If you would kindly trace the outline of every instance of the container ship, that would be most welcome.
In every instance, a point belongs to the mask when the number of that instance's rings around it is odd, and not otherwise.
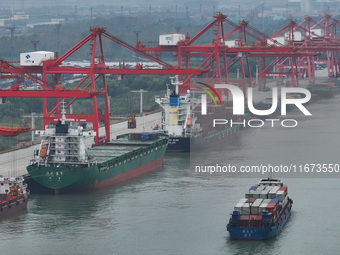
[[[245,194],[245,198],[242,198],[235,206],[230,218],[227,228],[230,234],[231,238],[242,240],[263,240],[272,238],[279,234],[291,214],[291,210],[293,202],[288,196],[288,189],[280,180],[268,178],[269,179],[262,179],[258,185],[250,187],[249,191]]]
[[[27,169],[30,176],[34,181],[43,186],[54,190],[56,194],[62,191],[67,192],[91,190],[112,185],[140,175],[147,172],[160,168],[162,165],[168,141],[168,135],[161,133],[133,133],[120,135],[114,140],[90,148],[86,148],[84,140],[88,138],[92,139],[96,134],[92,131],[84,131],[81,126],[74,127],[65,123],[65,112],[62,118],[57,124],[51,124],[46,126],[45,130],[35,132],[42,137],[40,148],[34,151],[34,155]]]
[[[172,92],[168,88],[165,97],[156,97],[155,102],[159,104],[163,109],[162,115],[161,130],[169,135],[169,142],[167,151],[172,152],[188,152],[194,149],[203,149],[226,141],[233,138],[237,135],[239,128],[238,126],[231,127],[227,125],[223,125],[213,128],[213,118],[219,118],[226,119],[229,112],[229,117],[232,118],[232,107],[209,105],[207,106],[209,112],[206,116],[200,115],[200,100],[197,98],[192,98],[189,91],[180,96],[178,87],[182,84],[178,80],[178,76],[171,77],[171,84],[175,86],[175,90]]]
[[[27,188],[27,184],[24,183],[24,177],[0,177],[0,219],[7,217],[19,212],[27,210],[27,206],[28,198],[30,193]]]

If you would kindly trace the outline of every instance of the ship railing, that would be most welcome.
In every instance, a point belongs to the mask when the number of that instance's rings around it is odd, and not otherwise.
[[[78,145],[79,143],[80,142],[75,142],[71,141],[73,142],[69,141],[65,141],[61,142],[57,141],[51,141],[51,144],[67,144]]]
[[[40,160],[41,159],[36,160],[36,163],[39,165],[37,166],[41,166],[44,165],[46,168],[48,161],[47,156],[46,159]]]
[[[51,157],[66,156],[79,156],[79,152],[77,153],[67,152],[64,154],[52,155],[48,155]],[[53,149],[53,151],[57,150],[62,151],[70,151],[70,149]],[[77,150],[72,150],[75,151]]]
[[[51,141],[51,144],[70,144],[75,145],[79,144],[79,141]]]
[[[71,137],[79,137],[79,134],[75,134],[65,133],[56,133],[53,135],[48,135],[51,137],[62,137],[66,136]]]
[[[90,162],[86,161],[82,162],[76,161],[50,161],[44,166],[49,167],[67,167],[65,168],[71,167],[80,166],[84,167],[89,165]]]
[[[68,163],[75,164],[86,164],[92,161],[86,160],[75,160],[77,161],[67,159],[63,161],[53,160],[53,157],[56,157],[58,156],[56,155],[52,155],[54,156],[49,159],[50,160],[33,159],[31,159],[31,165],[34,164],[43,165],[47,166],[47,164],[59,163],[63,163],[70,164]],[[69,157],[69,155],[63,155],[61,156]],[[78,157],[74,157],[72,158],[76,158]]]

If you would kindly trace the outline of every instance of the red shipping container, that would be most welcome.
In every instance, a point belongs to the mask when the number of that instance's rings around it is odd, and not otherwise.
[[[239,220],[239,227],[249,227],[250,215],[241,215],[240,219]]]
[[[274,214],[274,211],[276,211],[276,203],[269,203],[267,207],[266,206],[266,210],[270,213]]]
[[[242,215],[239,220],[239,227],[261,227],[262,221],[262,215]]]
[[[249,221],[254,220],[262,220],[262,215],[241,215],[240,218],[240,220],[249,220],[247,221],[251,220]]]
[[[239,227],[248,227],[249,225],[249,221],[247,220],[239,220]]]
[[[254,217],[250,219],[257,220],[262,220],[262,215],[250,215]]]
[[[285,192],[285,197],[288,193],[288,187],[287,186],[283,186],[278,189],[280,190],[284,190]]]
[[[262,215],[252,215],[251,214],[250,227],[257,227],[257,228],[261,227],[262,221]]]

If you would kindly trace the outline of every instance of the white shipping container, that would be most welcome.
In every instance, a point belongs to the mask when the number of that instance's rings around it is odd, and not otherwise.
[[[250,214],[250,204],[249,203],[245,203],[242,207],[241,214]]]
[[[265,199],[269,198],[268,197],[269,190],[263,190],[262,192],[261,190],[260,198]]]
[[[262,204],[263,200],[264,199],[256,199],[251,205],[251,206],[250,214],[258,214],[259,212],[259,206]]]
[[[247,199],[248,200],[247,198],[243,198],[241,199],[240,199],[238,203],[244,203],[242,204],[246,203]]]
[[[164,46],[168,45],[173,46],[178,45],[178,42],[184,40],[185,40],[185,34],[162,34],[160,35],[159,36],[159,45]]]
[[[282,202],[284,200],[285,196],[285,191],[283,190],[278,190],[276,194],[276,198],[280,201],[278,202]]]
[[[232,47],[238,47],[239,45],[239,40],[226,40],[225,42],[225,46]]]
[[[255,189],[258,191],[261,191],[265,189],[267,187],[265,186],[259,186]]]
[[[261,204],[263,201],[263,199],[256,199],[252,204],[252,206],[257,206],[261,205]]]
[[[294,38],[292,39],[295,41],[304,41],[305,37],[304,36],[301,32],[297,31],[294,31],[293,34]],[[289,32],[287,32],[286,34],[285,32],[285,36],[288,40],[289,36]]]
[[[259,214],[259,206],[251,206],[250,210],[250,214],[254,215],[255,214]]]
[[[288,41],[287,37],[282,36],[280,37],[275,37],[271,39],[273,40],[267,39],[267,44],[270,45],[274,45],[279,46],[284,45],[284,46],[288,45]]]
[[[20,65],[23,66],[42,66],[42,62],[47,60],[51,60],[55,59],[55,52],[43,51],[37,51],[35,52],[31,52],[21,53],[20,56]]]
[[[262,203],[259,207],[259,213],[261,213],[266,210],[266,209],[268,205],[268,203],[266,203],[262,202]]]
[[[261,192],[263,192],[259,190],[255,190],[253,194],[253,198],[257,198],[257,199],[261,198]]]
[[[268,197],[270,199],[276,199],[276,193],[272,193],[271,195],[269,192]]]
[[[247,190],[249,191],[245,194],[245,198],[250,198],[254,197],[254,194],[255,190]]]
[[[282,202],[282,205],[285,205],[288,199],[288,196],[285,196]]]
[[[274,186],[269,192],[268,194],[268,198],[274,199],[275,197],[276,199],[276,193],[279,189],[279,187],[278,186]]]
[[[271,199],[265,199],[264,198],[263,203],[268,203],[266,204],[270,203]]]
[[[320,28],[318,29],[312,29],[311,30],[310,29],[311,33],[310,37],[313,38],[324,37],[324,30]]]
[[[242,207],[243,207],[245,203],[237,203],[234,207],[234,211],[240,211],[238,212],[242,213]]]

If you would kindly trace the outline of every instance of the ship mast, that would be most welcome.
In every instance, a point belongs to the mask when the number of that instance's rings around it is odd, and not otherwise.
[[[62,116],[60,120],[61,120],[61,124],[64,124],[62,125],[66,124],[66,114],[65,116],[66,112],[65,105],[65,101],[63,101],[61,107],[61,112]]]
[[[179,92],[179,85],[182,85],[183,83],[184,82],[180,82],[178,78],[178,75],[173,76],[175,77],[170,77],[171,80],[171,84],[175,86],[175,93],[178,94]]]

